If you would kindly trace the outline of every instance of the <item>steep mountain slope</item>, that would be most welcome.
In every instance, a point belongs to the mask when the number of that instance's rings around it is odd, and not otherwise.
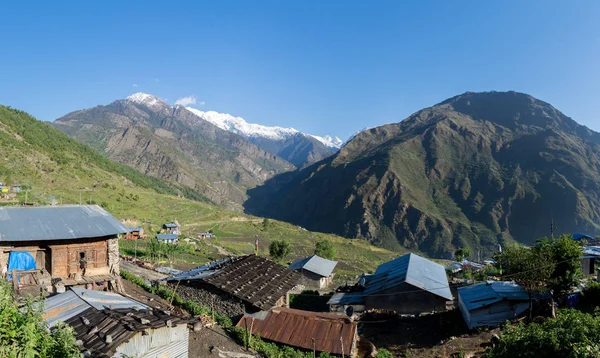
[[[142,225],[149,236],[158,231],[163,223],[177,220],[182,226],[182,234],[195,239],[199,233],[212,229],[219,239],[219,244],[231,252],[238,254],[253,253],[255,236],[260,238],[259,254],[268,255],[269,241],[283,239],[289,241],[292,247],[291,259],[305,257],[313,252],[316,240],[326,238],[332,241],[336,249],[336,260],[341,261],[335,278],[354,278],[357,274],[372,270],[380,263],[391,259],[398,254],[369,245],[367,242],[359,242],[332,235],[310,232],[289,224],[255,217],[223,209],[205,200],[190,200],[184,197],[192,192],[176,185],[144,175],[132,168],[112,161],[88,146],[76,141],[47,123],[36,120],[25,112],[0,105],[0,182],[9,185],[21,185],[23,189],[15,201],[0,197],[0,205],[18,205],[27,199],[27,203],[46,204],[59,203],[64,204],[95,203],[104,207],[120,220],[126,220],[128,225]],[[176,254],[175,263],[189,268],[220,258],[216,248],[199,244],[200,252],[192,250]],[[148,241],[123,241],[119,243],[122,253],[142,257],[149,254],[144,249]]]
[[[310,229],[337,233],[351,237],[362,237],[390,248],[401,246],[448,258],[456,247],[467,245],[484,253],[494,251],[498,245],[514,239],[527,244],[549,233],[549,223],[553,218],[558,232],[587,232],[593,234],[600,230],[600,135],[577,123],[546,103],[527,95],[513,92],[467,93],[413,114],[400,123],[386,125],[361,132],[343,147],[338,154],[298,172],[286,173],[269,180],[264,186],[251,191],[245,210],[300,224]]]
[[[341,147],[342,142],[339,138],[328,136],[322,137],[303,133],[293,128],[274,127],[270,127],[257,124],[247,123],[242,117],[235,117],[228,114],[211,111],[204,112],[194,108],[186,107],[191,112],[223,129],[240,135],[248,139],[263,149],[279,156],[285,159],[297,167],[301,168],[323,159],[335,153]]]
[[[85,110],[76,111],[56,120],[53,125],[69,135],[105,154],[111,159],[137,169],[145,174],[179,184],[201,193],[216,203],[230,209],[239,209],[246,198],[245,190],[261,183],[273,175],[294,168],[290,163],[262,149],[238,135],[221,129],[195,115],[181,106],[172,107],[158,97],[138,92],[124,100],[118,100],[106,106],[99,106]]]

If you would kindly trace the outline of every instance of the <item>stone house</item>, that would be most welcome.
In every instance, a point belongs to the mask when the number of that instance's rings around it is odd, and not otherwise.
[[[333,271],[338,262],[319,257],[320,256],[315,255],[305,258],[296,260],[288,267],[295,271],[300,272],[303,276],[299,283],[307,288],[320,289],[324,289],[332,284],[334,275]]]

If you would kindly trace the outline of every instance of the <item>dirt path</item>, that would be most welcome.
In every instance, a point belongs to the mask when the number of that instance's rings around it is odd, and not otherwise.
[[[137,266],[137,265],[127,261],[120,261],[120,266],[122,269],[127,271],[145,280],[155,281],[167,277],[167,275],[162,274],[152,270],[147,269]]]
[[[211,328],[203,328],[197,332],[191,332],[190,334],[189,357],[202,357],[212,358],[216,357],[225,358],[251,358],[256,356],[239,345],[231,338],[220,327],[216,326]]]

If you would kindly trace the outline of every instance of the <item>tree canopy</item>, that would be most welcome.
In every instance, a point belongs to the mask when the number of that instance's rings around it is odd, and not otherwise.
[[[280,262],[284,260],[291,252],[291,248],[289,242],[282,240],[275,240],[270,243],[269,248],[269,254],[275,261]]]
[[[455,253],[455,257],[457,261],[462,262],[462,261],[470,256],[471,256],[471,249],[468,247],[462,247],[464,248],[459,248]]]
[[[335,257],[335,248],[330,240],[326,239],[321,239],[323,240],[318,240],[315,245],[315,249],[314,254],[323,258],[330,259],[328,260],[333,260]]]

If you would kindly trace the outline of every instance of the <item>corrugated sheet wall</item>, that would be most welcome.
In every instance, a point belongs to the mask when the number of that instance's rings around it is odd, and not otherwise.
[[[141,332],[136,335],[127,343],[119,347],[113,357],[118,358],[125,356],[144,358],[188,358],[189,335],[189,331],[186,324],[181,324],[175,327],[167,327],[151,330],[149,335],[144,336]]]

